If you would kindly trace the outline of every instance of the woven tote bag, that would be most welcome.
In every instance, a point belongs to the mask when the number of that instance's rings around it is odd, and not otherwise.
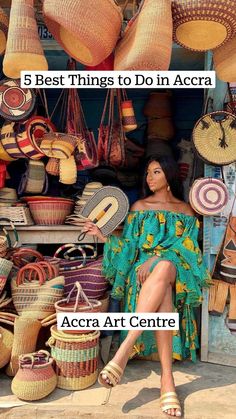
[[[6,47],[7,34],[8,30],[8,24],[9,22],[8,17],[1,7],[0,8],[0,54],[1,56],[4,52]]]
[[[234,36],[236,32],[236,11],[235,2],[230,0],[172,0],[172,10],[174,29],[174,41],[188,49],[199,51],[204,51],[216,48],[222,45]]]
[[[39,38],[37,25],[34,13],[34,0],[12,0],[11,5],[9,27],[7,41],[6,50],[3,62],[3,71],[6,76],[12,78],[20,78],[21,71],[44,71],[48,70],[48,66]]]
[[[236,116],[227,112],[221,111],[217,111],[215,112],[209,113],[201,117],[197,122],[194,127],[192,135],[192,140],[196,151],[200,158],[209,164],[218,165],[227,165],[235,161],[236,161]]]
[[[222,47],[216,49],[213,53],[213,57],[214,67],[218,78],[223,81],[226,82],[234,82],[236,79],[236,35],[234,38],[230,40]]]
[[[100,63],[112,53],[118,39],[120,32],[122,20],[120,9],[113,0],[105,0],[101,1],[95,0],[61,0],[59,5],[57,0],[44,0],[43,10],[45,22],[53,36],[62,47],[69,55],[85,65],[94,66]]]
[[[121,40],[118,44],[115,50],[114,70],[168,70],[170,63],[172,47],[172,25],[171,4],[171,0],[144,0],[141,5],[140,9],[128,25]]]

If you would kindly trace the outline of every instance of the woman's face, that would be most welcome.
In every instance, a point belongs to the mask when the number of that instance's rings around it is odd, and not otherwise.
[[[146,181],[150,190],[154,193],[155,192],[162,189],[167,187],[168,184],[164,173],[160,165],[157,161],[152,161],[148,166],[146,174]]]

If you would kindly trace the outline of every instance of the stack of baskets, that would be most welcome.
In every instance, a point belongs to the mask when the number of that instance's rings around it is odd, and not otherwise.
[[[32,215],[36,224],[41,225],[59,225],[64,224],[66,217],[73,211],[74,201],[70,199],[58,197],[34,196],[30,197],[24,198],[27,202],[29,206]]]

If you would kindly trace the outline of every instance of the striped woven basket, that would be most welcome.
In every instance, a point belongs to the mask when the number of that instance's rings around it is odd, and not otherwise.
[[[69,199],[58,198],[58,200],[39,200],[36,202],[29,202],[30,210],[36,224],[43,225],[60,225],[64,224],[65,220],[68,215],[72,213],[74,204],[74,201]]]
[[[53,360],[50,355],[47,351],[38,351],[38,352],[21,355],[19,357],[19,367],[18,371],[16,375],[12,381],[11,388],[12,392],[19,398],[23,400],[30,401],[39,400],[49,395],[56,387],[57,381],[57,377],[53,368],[52,364]]]
[[[172,0],[172,11],[174,27],[174,41],[186,48],[199,51],[204,51],[213,49],[222,45],[234,36],[236,32],[236,12],[235,3],[230,0]]]
[[[10,331],[2,327],[0,327],[0,368],[3,368],[9,361],[11,357],[11,352],[13,344],[13,333]]]
[[[172,47],[172,29],[171,0],[145,0],[142,4],[141,8],[137,14],[130,22],[121,40],[118,44],[115,50],[114,70],[168,70],[170,63]]]
[[[6,122],[2,127],[0,136],[2,144],[6,152],[13,158],[25,158],[26,156],[21,150],[18,145],[16,139],[16,134],[14,130],[14,127],[15,123],[13,122]]]
[[[67,390],[81,390],[91,386],[96,382],[98,374],[99,337],[101,332],[97,331],[92,333],[79,335],[69,335],[57,330],[56,326],[51,326],[51,336],[46,344],[51,348],[51,354],[56,363],[56,371],[58,378],[57,387]]]

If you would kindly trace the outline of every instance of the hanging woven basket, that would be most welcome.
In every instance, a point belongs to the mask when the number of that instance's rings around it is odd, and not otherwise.
[[[60,7],[58,7],[58,0],[45,0],[43,6],[45,22],[53,36],[69,55],[85,65],[94,66],[100,63],[111,54],[115,46],[119,36],[121,27],[122,17],[120,10],[113,0],[105,0],[101,1],[95,0],[62,0],[60,2]]]
[[[221,179],[210,178],[200,178],[194,181],[193,185],[191,187],[189,195],[189,199],[192,207],[199,214],[207,216],[211,216],[220,213],[224,209],[228,202],[229,198],[227,187]]]
[[[5,56],[3,62],[3,71],[6,76],[12,78],[20,78],[21,74],[21,71],[44,71],[48,70],[48,66],[39,38],[37,25],[34,12],[34,0],[12,0],[11,4],[10,19]]]
[[[217,49],[213,52],[213,56],[214,66],[217,76],[219,79],[225,82],[234,82],[236,79],[236,35],[234,38],[227,42],[224,46]]]
[[[170,62],[172,47],[172,27],[171,4],[171,0],[146,0],[142,3],[141,7],[136,15],[127,27],[123,37],[115,49],[115,55],[114,70],[168,70]]]
[[[226,165],[236,161],[236,116],[227,112],[219,111],[217,112],[208,113],[198,120],[194,127],[192,135],[193,144],[200,158],[209,164],[218,165]]]
[[[172,0],[172,10],[174,29],[174,41],[188,49],[200,51],[210,50],[218,47],[222,45],[234,36],[236,32],[236,11],[235,2],[230,0]]]
[[[8,17],[5,13],[1,7],[0,9],[0,54],[1,56],[4,52],[6,47],[7,34],[8,28]]]

